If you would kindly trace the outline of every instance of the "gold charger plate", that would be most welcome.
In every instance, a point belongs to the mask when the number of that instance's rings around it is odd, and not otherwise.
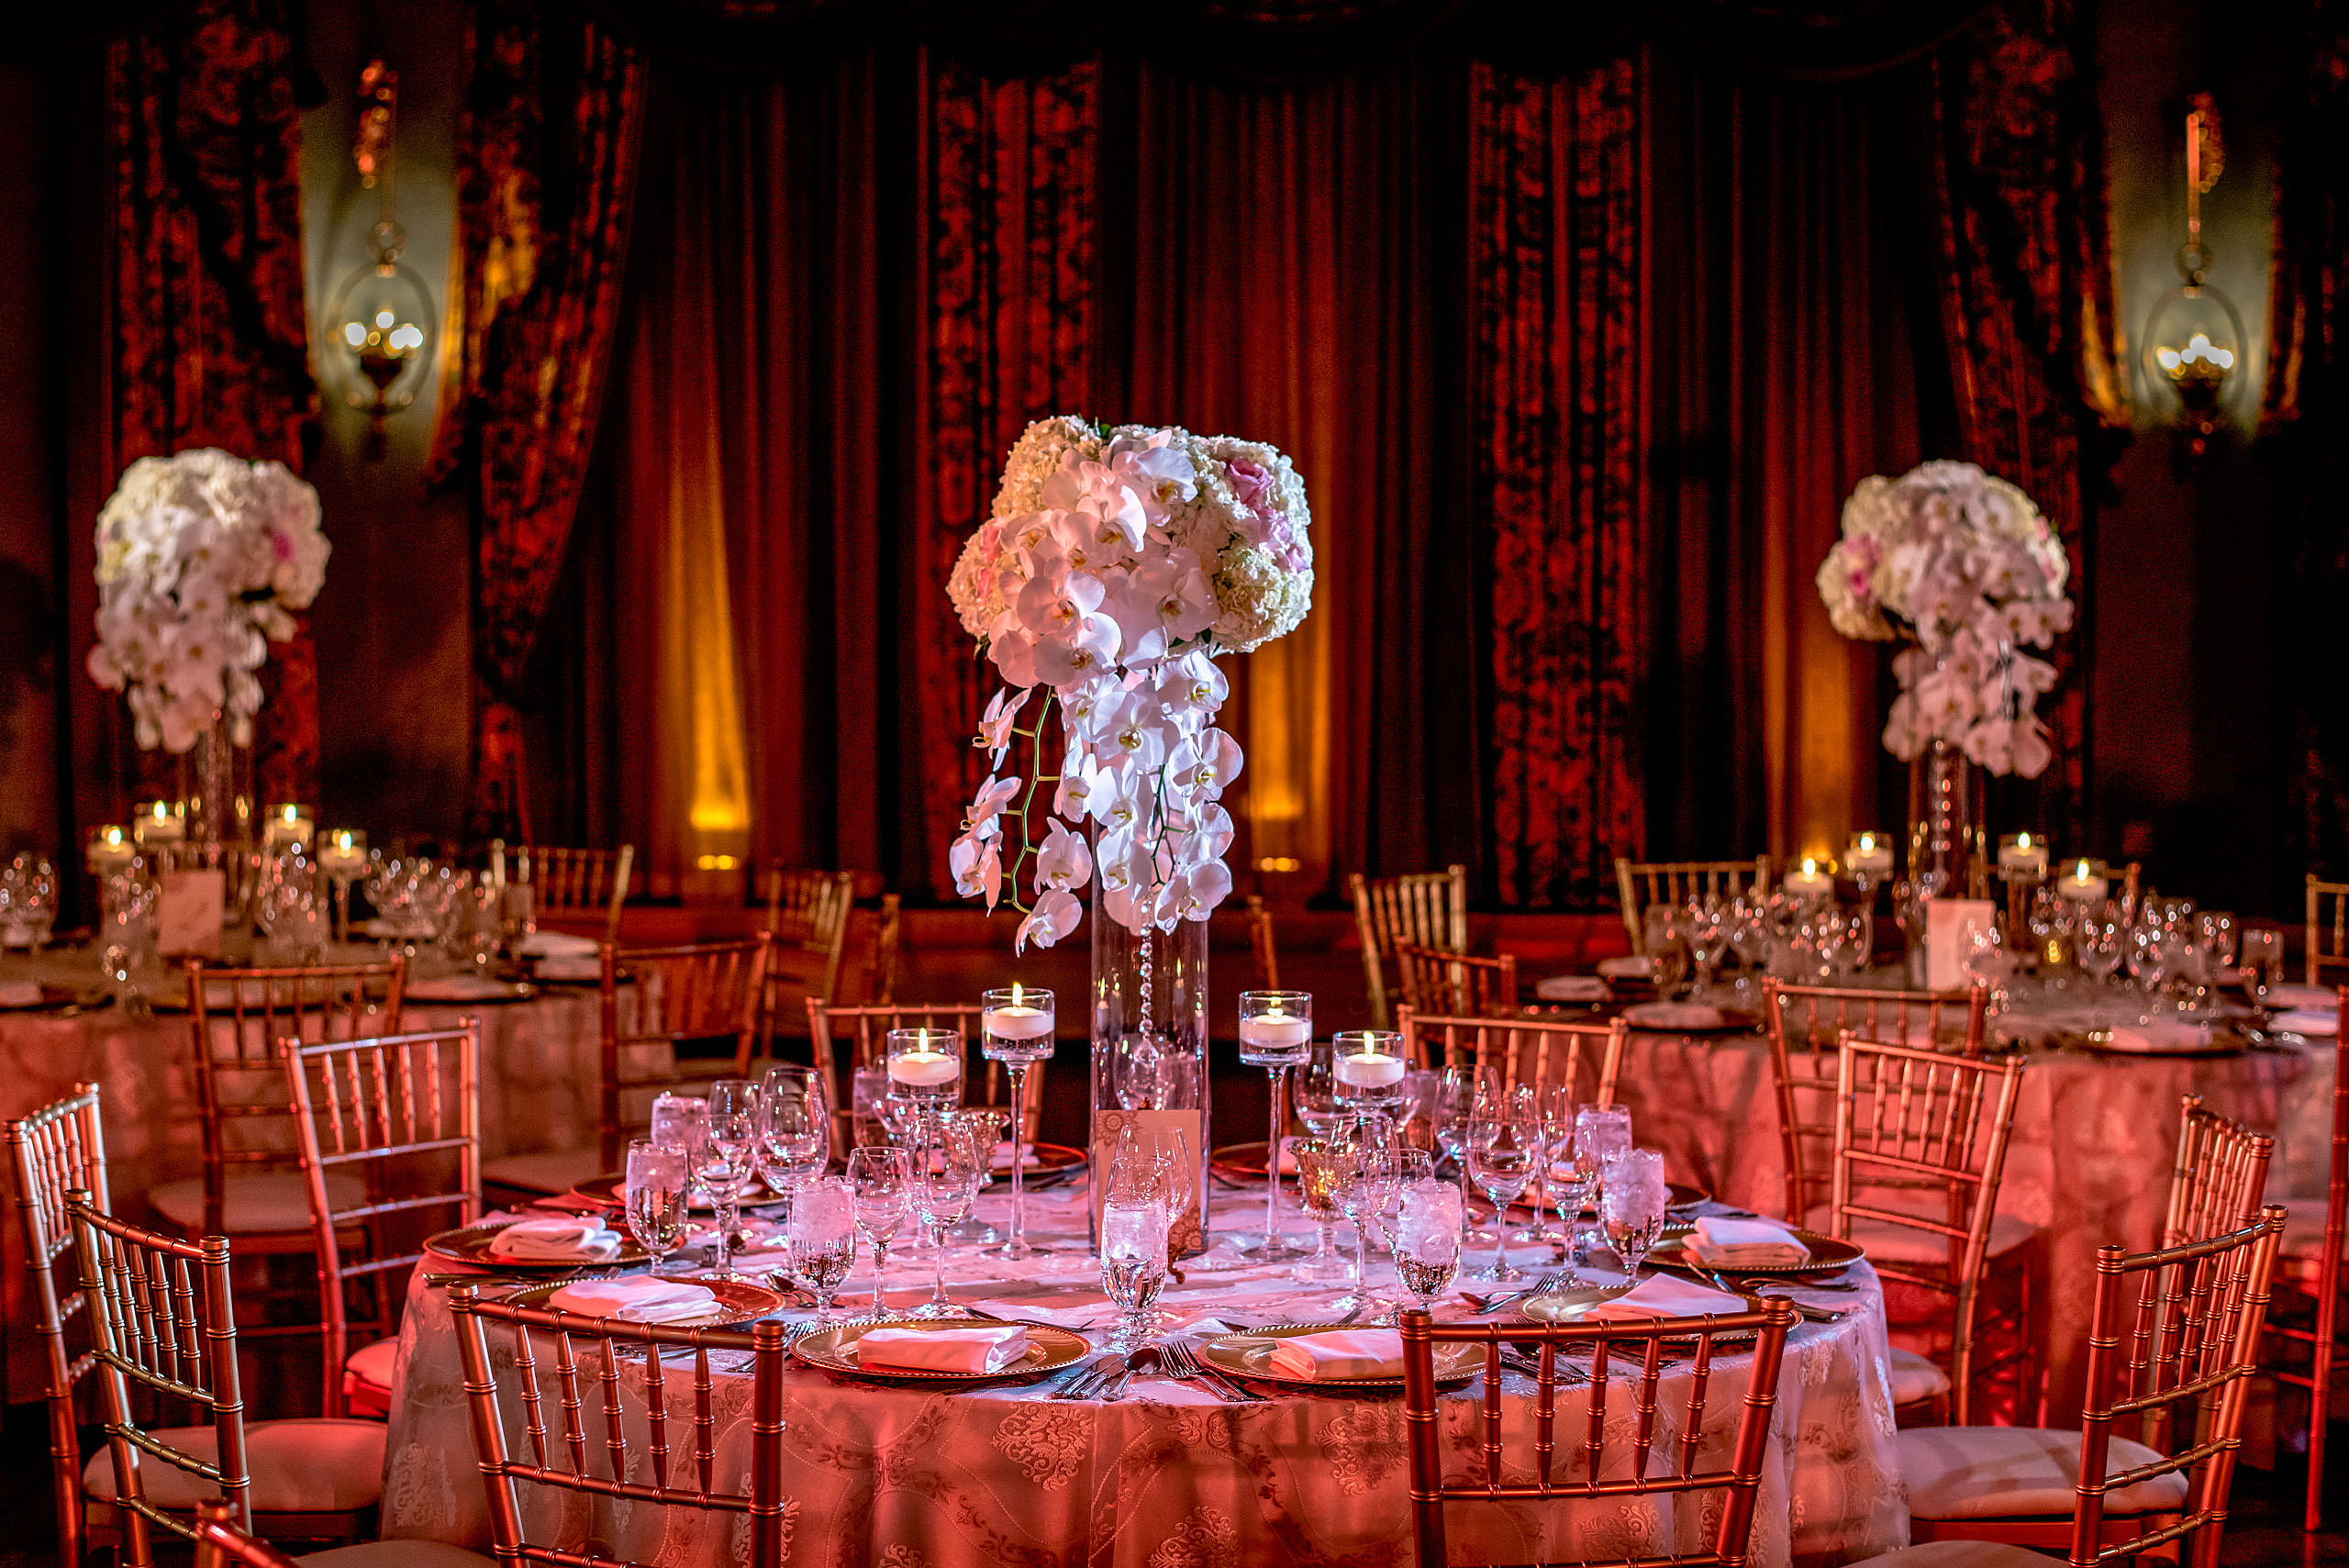
[[[1634,1286],[1629,1285],[1579,1288],[1531,1297],[1519,1305],[1520,1314],[1530,1321],[1542,1324],[1573,1324],[1585,1321],[1590,1308],[1624,1295]],[[1759,1331],[1752,1329],[1718,1335],[1717,1340],[1722,1342],[1740,1342],[1754,1339]],[[1740,1296],[1746,1304],[1743,1310],[1760,1310],[1764,1303],[1760,1296],[1740,1292]]]
[[[619,1253],[611,1260],[525,1260],[507,1258],[492,1253],[488,1248],[495,1235],[518,1221],[508,1220],[485,1223],[438,1233],[423,1242],[424,1251],[439,1257],[499,1272],[532,1273],[572,1273],[598,1268],[623,1269],[651,1262],[651,1255],[629,1235],[623,1232]]]
[[[1271,1347],[1266,1340],[1343,1330],[1352,1325],[1322,1323],[1274,1325],[1251,1332],[1220,1335],[1199,1343],[1197,1355],[1219,1372],[1294,1389],[1398,1390],[1404,1385],[1401,1376],[1297,1377],[1273,1369],[1269,1364]],[[1437,1344],[1432,1347],[1437,1384],[1454,1385],[1472,1381],[1483,1368],[1484,1349],[1475,1344]]]
[[[1062,1178],[1085,1166],[1087,1158],[1084,1151],[1067,1146],[1031,1140],[1030,1157],[1025,1163],[1023,1185]],[[1007,1158],[991,1159],[990,1173],[993,1180],[1008,1184],[1012,1172],[1012,1162]]]
[[[1806,1262],[1791,1264],[1720,1266],[1720,1273],[1737,1275],[1765,1275],[1792,1277],[1837,1272],[1865,1259],[1865,1249],[1856,1243],[1787,1226],[1788,1231],[1808,1248],[1811,1255]],[[1698,1261],[1685,1246],[1694,1231],[1686,1228],[1668,1231],[1649,1255],[1649,1262],[1688,1269],[1714,1268]]]
[[[659,1327],[685,1329],[714,1329],[747,1323],[782,1308],[785,1297],[774,1291],[748,1282],[710,1279],[682,1278],[678,1283],[698,1284],[710,1290],[717,1299],[709,1312],[693,1318],[667,1320]],[[551,1309],[548,1298],[574,1281],[551,1281],[525,1287],[500,1297],[501,1302],[538,1309]]]
[[[967,1384],[1043,1375],[1072,1365],[1091,1352],[1091,1345],[1080,1333],[1046,1324],[1019,1319],[1030,1336],[1028,1352],[1022,1359],[993,1373],[964,1373],[895,1367],[869,1368],[862,1365],[852,1349],[866,1331],[875,1328],[905,1328],[930,1331],[1002,1326],[997,1320],[974,1318],[853,1320],[812,1330],[793,1341],[792,1353],[810,1365],[839,1375],[889,1383]]]

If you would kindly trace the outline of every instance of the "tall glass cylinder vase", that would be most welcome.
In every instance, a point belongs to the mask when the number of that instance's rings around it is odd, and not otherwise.
[[[235,740],[228,717],[221,712],[178,759],[177,787],[184,816],[184,838],[174,858],[181,868],[222,873],[223,924],[233,929],[249,923],[258,862],[253,845],[256,813],[252,748]]]
[[[1191,1192],[1181,1212],[1170,1216],[1168,1248],[1171,1258],[1197,1254],[1208,1247],[1207,1168],[1209,1114],[1208,1060],[1208,924],[1181,919],[1171,931],[1130,932],[1103,911],[1097,876],[1090,918],[1093,966],[1091,1006],[1091,1217],[1097,1243],[1112,1158],[1129,1126],[1142,1147],[1180,1158]]]
[[[1969,898],[1983,868],[1986,810],[1984,777],[1957,743],[1936,738],[1929,741],[1911,762],[1909,818],[1909,895],[1919,913],[1907,923],[1908,961],[1912,982],[1924,984],[1925,920],[1920,910],[1928,898]]]

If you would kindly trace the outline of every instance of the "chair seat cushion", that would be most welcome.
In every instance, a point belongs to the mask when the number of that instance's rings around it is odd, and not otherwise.
[[[1941,1238],[1924,1231],[1882,1222],[1854,1220],[1851,1239],[1866,1250],[1870,1259],[1897,1263],[1937,1263],[1948,1261],[1948,1247]],[[2041,1233],[2038,1227],[2017,1217],[2000,1214],[1994,1216],[1989,1237],[1989,1256],[1994,1259],[2004,1257],[2033,1242]],[[1822,1234],[1831,1234],[1831,1216],[1828,1207],[1811,1209],[1805,1222],[1806,1228]],[[1891,1208],[1896,1205],[1887,1201],[1874,1206]]]
[[[565,1194],[580,1183],[602,1173],[597,1151],[592,1150],[547,1151],[507,1156],[483,1162],[484,1185],[495,1185],[534,1193],[552,1195]]]
[[[386,1428],[380,1422],[345,1419],[298,1418],[249,1423],[245,1430],[250,1507],[258,1513],[345,1512],[374,1506],[381,1498]],[[150,1455],[141,1455],[141,1485],[148,1501],[166,1509],[190,1511],[199,1499],[218,1496],[217,1487]],[[153,1429],[155,1439],[206,1462],[217,1462],[217,1429],[207,1426]],[[84,1466],[83,1484],[90,1496],[111,1501],[117,1495],[117,1480],[109,1446],[101,1446]]]
[[[301,1556],[295,1560],[312,1568],[495,1568],[495,1559],[452,1545],[428,1540],[395,1539],[342,1547]]]
[[[230,1174],[224,1195],[224,1230],[231,1236],[304,1231],[311,1226],[306,1177],[296,1171]],[[205,1191],[201,1178],[164,1184],[148,1191],[149,1204],[173,1225],[187,1235],[199,1233],[205,1225]],[[365,1202],[363,1184],[349,1174],[334,1173],[328,1176],[327,1190],[330,1207],[339,1213],[360,1206]]]
[[[1953,1540],[1919,1544],[1847,1564],[1845,1568],[2047,1568],[2057,1560],[2022,1547],[1998,1542]]]
[[[2328,1197],[2282,1200],[2288,1214],[2280,1246],[2280,1254],[2288,1258],[2313,1260],[2321,1253],[2329,1205]]]
[[[399,1340],[395,1337],[377,1340],[350,1354],[344,1363],[347,1373],[376,1387],[386,1389],[390,1387],[395,1365]]]
[[[1949,1394],[1953,1385],[1949,1375],[1930,1359],[1914,1351],[1895,1346],[1891,1348],[1889,1355],[1889,1378],[1892,1401],[1896,1407],[1905,1406]]]
[[[2080,1439],[2077,1432],[2043,1429],[1987,1427],[1926,1428],[1904,1429],[1894,1435],[1913,1518],[1932,1520],[2065,1517],[2076,1510]],[[2173,1471],[2108,1495],[2105,1507],[2109,1515],[2128,1516],[2178,1507],[2188,1496],[2185,1476]],[[2106,1472],[2110,1474],[2154,1462],[2161,1456],[2143,1445],[2116,1436],[2110,1441]]]

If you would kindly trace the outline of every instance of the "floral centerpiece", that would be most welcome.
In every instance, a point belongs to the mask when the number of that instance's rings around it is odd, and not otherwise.
[[[1895,480],[1876,475],[1862,480],[1842,511],[1842,537],[1819,569],[1818,585],[1837,631],[1852,638],[1912,640],[1893,662],[1900,688],[1883,735],[1887,748],[1904,761],[1913,761],[1937,740],[1960,747],[1967,759],[1992,773],[2037,777],[2053,757],[2034,704],[2056,681],[2053,665],[2022,651],[2046,648],[2073,623],[2074,606],[2064,592],[2068,570],[2064,548],[2034,505],[2019,488],[1968,462],[1934,460]]]
[[[294,634],[292,613],[309,606],[319,590],[330,546],[321,531],[317,493],[279,462],[250,462],[212,448],[132,462],[100,515],[96,527],[97,637],[86,667],[101,688],[127,690],[139,747],[184,753],[217,723],[224,723],[234,744],[248,746],[262,694],[256,673],[267,659],[267,641]]]
[[[1011,450],[990,517],[969,539],[951,575],[950,599],[1008,684],[985,708],[980,739],[995,771],[977,793],[949,856],[958,890],[995,906],[1006,889],[1023,917],[1015,943],[1050,945],[1074,929],[1082,915],[1076,894],[1097,873],[1101,910],[1135,935],[1206,918],[1233,888],[1223,857],[1235,829],[1221,797],[1243,768],[1241,746],[1213,723],[1230,688],[1216,657],[1253,649],[1295,628],[1308,609],[1314,572],[1305,490],[1288,458],[1270,446],[1169,428],[1105,427],[1065,416],[1032,423]],[[1057,706],[1062,744],[1056,772],[1046,775],[1046,722]],[[1006,775],[1003,762],[1016,737],[1028,742],[1025,767]],[[1030,816],[1048,783],[1053,787],[1037,822]]]

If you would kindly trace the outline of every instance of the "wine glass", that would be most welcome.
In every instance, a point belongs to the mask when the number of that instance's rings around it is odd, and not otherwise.
[[[815,1291],[818,1299],[818,1324],[833,1321],[835,1293],[853,1264],[856,1197],[849,1183],[838,1178],[824,1178],[801,1190],[784,1225],[791,1275]]]
[[[1571,1213],[1565,1206],[1574,1194],[1571,1157],[1575,1118],[1577,1106],[1569,1084],[1547,1084],[1534,1091],[1542,1132],[1542,1151],[1535,1174],[1544,1203],[1557,1214],[1557,1228],[1538,1225],[1536,1240],[1571,1245],[1573,1229],[1579,1214],[1579,1202]],[[1565,1191],[1561,1190],[1562,1176],[1565,1182]]]
[[[1472,1116],[1468,1149],[1468,1171],[1496,1209],[1495,1257],[1488,1268],[1476,1271],[1475,1277],[1499,1282],[1514,1281],[1525,1275],[1508,1262],[1505,1251],[1508,1208],[1522,1194],[1533,1173],[1542,1138],[1538,1113],[1529,1098],[1492,1096],[1479,1101]]]
[[[1446,1064],[1438,1074],[1433,1126],[1438,1151],[1451,1165],[1454,1179],[1465,1175],[1469,1131],[1475,1107],[1481,1099],[1500,1093],[1498,1073],[1493,1067],[1467,1062]],[[1477,1246],[1492,1239],[1489,1231],[1473,1225],[1466,1233],[1467,1243]]]
[[[1739,960],[1742,972],[1737,984],[1742,992],[1750,985],[1752,973],[1765,959],[1771,945],[1766,900],[1742,892],[1732,899],[1728,926],[1730,947]]]
[[[830,1115],[821,1080],[813,1070],[790,1064],[769,1067],[761,1083],[758,1165],[763,1178],[784,1200],[783,1220],[787,1229],[797,1192],[826,1171],[830,1156]]]
[[[2282,933],[2274,928],[2244,928],[2240,934],[2240,956],[2246,990],[2255,1003],[2265,1006],[2270,994],[2282,981],[2283,952]]]
[[[1431,1069],[1414,1068],[1405,1075],[1401,1101],[1397,1112],[1398,1140],[1430,1151],[1433,1149],[1432,1121],[1438,1095],[1440,1074]],[[1414,1126],[1430,1129],[1425,1140],[1413,1136]]]
[[[2163,985],[2171,971],[2173,953],[2170,939],[2157,921],[2142,921],[2132,929],[2125,955],[2131,975],[2146,995],[2145,1017],[2150,1018],[2161,1011]]]
[[[1407,1064],[1402,1036],[1397,1031],[1363,1029],[1338,1031],[1330,1037],[1333,1093],[1338,1108],[1355,1117],[1384,1113],[1391,1118],[1401,1104]]]
[[[1628,1106],[1618,1104],[1586,1104],[1575,1111],[1573,1157],[1579,1197],[1576,1207],[1577,1225],[1580,1213],[1596,1201],[1602,1186],[1605,1161],[1611,1155],[1632,1147],[1631,1117]],[[1587,1252],[1586,1232],[1578,1231],[1572,1244],[1577,1261]]]
[[[652,1273],[660,1274],[667,1259],[684,1244],[688,1229],[687,1201],[691,1180],[685,1151],[645,1138],[629,1140],[626,1157],[624,1204],[628,1230],[652,1258]]]
[[[2096,985],[2091,1015],[2091,1027],[2102,1029],[2106,989],[2123,962],[2126,929],[2108,910],[2095,910],[2084,906],[2079,917],[2074,949],[2075,961]]]
[[[856,1228],[863,1233],[874,1254],[873,1312],[877,1317],[885,1314],[884,1289],[888,1245],[906,1218],[912,1175],[907,1150],[873,1144],[852,1151],[847,1161],[847,1177],[852,1195]]]
[[[1709,993],[1714,982],[1714,971],[1729,944],[1731,917],[1717,894],[1692,899],[1682,914],[1688,943],[1696,962],[1696,985],[1692,995],[1700,997]]]
[[[699,1185],[708,1194],[713,1206],[717,1237],[717,1260],[712,1277],[728,1280],[746,1279],[732,1268],[741,1190],[757,1166],[760,1150],[759,1087],[745,1079],[727,1078],[711,1083],[707,1095],[707,1122],[696,1149],[695,1168]]]
[[[1315,1251],[1297,1264],[1294,1277],[1306,1282],[1321,1282],[1346,1275],[1350,1267],[1334,1248],[1330,1235],[1341,1212],[1338,1196],[1341,1181],[1338,1147],[1332,1140],[1318,1136],[1295,1140],[1291,1146],[1297,1163],[1300,1201],[1318,1233]]]
[[[1393,1124],[1383,1113],[1369,1113],[1341,1135],[1338,1160],[1340,1207],[1357,1233],[1353,1270],[1349,1293],[1333,1306],[1341,1312],[1360,1307],[1375,1313],[1378,1306],[1368,1286],[1368,1251],[1376,1215],[1392,1198],[1397,1173]]]
[[[1422,1309],[1431,1311],[1434,1301],[1451,1288],[1459,1270],[1463,1247],[1464,1197],[1457,1184],[1429,1177],[1407,1182],[1400,1189],[1395,1251],[1398,1279]]]
[[[933,1294],[912,1315],[919,1318],[958,1316],[943,1284],[943,1260],[947,1249],[946,1228],[966,1216],[987,1170],[994,1140],[988,1136],[983,1151],[966,1124],[940,1121],[924,1142],[910,1151],[912,1176],[909,1191],[916,1216],[930,1229],[933,1256]]]
[[[1335,1073],[1335,1040],[1322,1040],[1311,1042],[1307,1062],[1297,1069],[1293,1095],[1297,1114],[1315,1137],[1326,1140],[1333,1136],[1345,1119],[1344,1107],[1339,1103]]]
[[[1404,1143],[1398,1128],[1386,1146],[1385,1159],[1373,1173],[1364,1216],[1377,1232],[1378,1242],[1400,1266],[1398,1229],[1402,1192],[1416,1183],[1433,1180],[1433,1157],[1431,1151]],[[1398,1319],[1399,1303],[1384,1294],[1375,1298],[1375,1309],[1366,1321],[1377,1326],[1393,1326]]]
[[[1668,1210],[1668,1192],[1662,1154],[1655,1150],[1633,1148],[1619,1151],[1607,1158],[1602,1173],[1601,1217],[1611,1246],[1624,1262],[1627,1275],[1636,1280],[1642,1263],[1661,1235]]]
[[[1682,910],[1675,905],[1661,902],[1648,906],[1643,915],[1644,949],[1652,962],[1653,983],[1659,998],[1673,1000],[1687,968],[1689,954]]]
[[[1279,1231],[1280,1151],[1285,1123],[1284,1087],[1288,1069],[1308,1062],[1312,1053],[1311,995],[1303,992],[1250,991],[1240,994],[1238,1036],[1242,1064],[1264,1067],[1267,1074],[1269,1118],[1266,1149],[1267,1184],[1264,1230],[1261,1240],[1249,1242],[1246,1250],[1260,1261],[1272,1262],[1298,1257],[1300,1250],[1286,1240]]]
[[[1010,987],[986,990],[982,995],[982,1056],[1004,1064],[1008,1074],[1011,1110],[1012,1184],[1009,1235],[991,1254],[1012,1262],[1028,1258],[1037,1251],[1024,1238],[1024,1170],[1030,1129],[1025,1125],[1026,1103],[1025,1085],[1031,1064],[1049,1060],[1054,1051],[1056,1018],[1053,992],[1044,989],[1029,989],[1016,984]]]

